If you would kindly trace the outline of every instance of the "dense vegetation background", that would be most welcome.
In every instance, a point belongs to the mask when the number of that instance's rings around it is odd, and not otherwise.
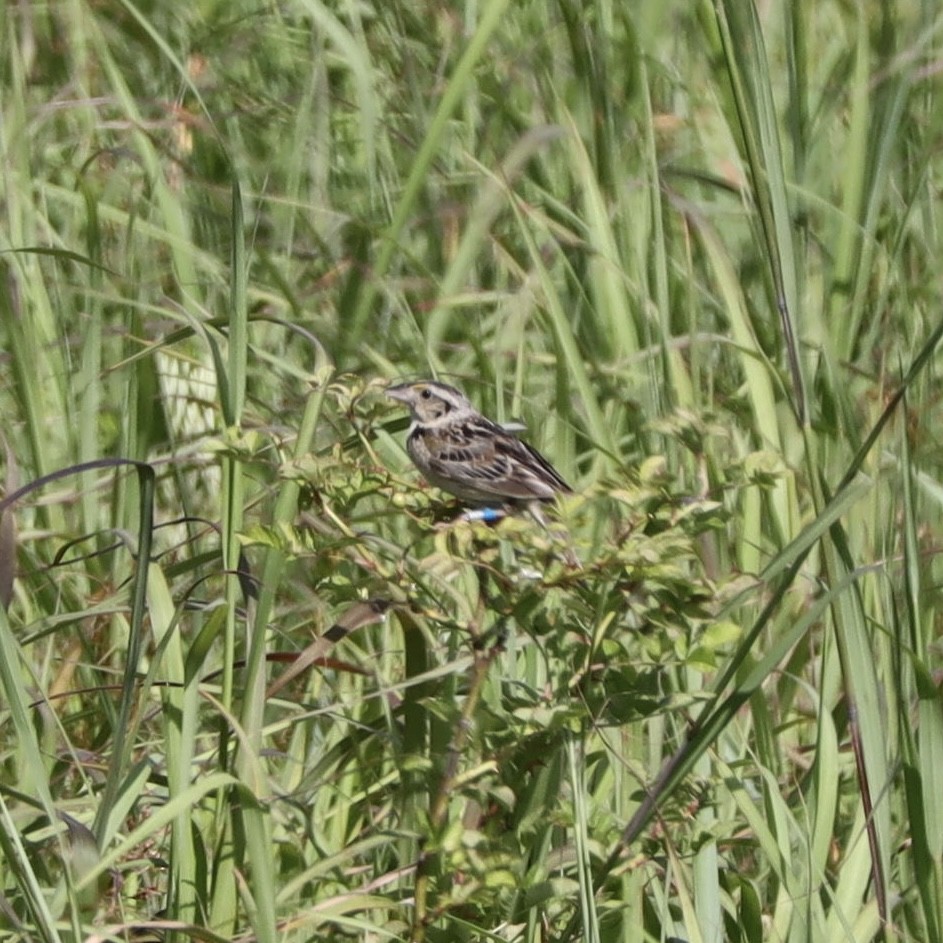
[[[4,2],[0,19],[0,336],[3,496],[0,509],[0,919],[5,939],[432,940],[943,941],[943,729],[939,592],[943,455],[939,385],[943,12],[930,0],[749,2],[352,2],[348,1]],[[493,526],[456,521],[454,503],[421,483],[402,451],[406,417],[381,395],[388,380],[434,375],[460,385],[489,416],[526,423],[529,437],[577,488],[548,530],[517,516]]]

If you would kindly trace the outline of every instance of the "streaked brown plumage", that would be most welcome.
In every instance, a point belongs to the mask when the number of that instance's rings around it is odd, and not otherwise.
[[[572,493],[570,486],[539,452],[478,412],[458,389],[436,381],[423,381],[398,385],[387,389],[387,395],[409,407],[413,419],[406,445],[410,457],[427,480],[463,500],[477,504],[527,503],[552,499],[557,493]]]

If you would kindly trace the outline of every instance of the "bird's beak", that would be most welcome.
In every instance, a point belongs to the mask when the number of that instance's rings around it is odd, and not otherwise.
[[[400,402],[408,403],[409,399],[409,387],[402,385],[398,385],[396,386],[390,387],[384,392],[387,397]]]

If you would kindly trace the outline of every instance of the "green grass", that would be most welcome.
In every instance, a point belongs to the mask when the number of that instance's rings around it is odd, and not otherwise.
[[[5,5],[0,38],[0,344],[3,477],[0,524],[0,926],[11,941],[104,939],[501,941],[943,941],[943,719],[938,556],[943,467],[936,429],[940,334],[940,14],[933,3],[653,4],[485,2],[475,6],[233,3]],[[447,497],[422,485],[403,451],[406,417],[381,394],[388,380],[435,375],[451,380],[498,421],[517,419],[575,488],[548,530],[517,516],[494,526],[456,522]],[[572,544],[584,565],[571,571],[562,556]]]

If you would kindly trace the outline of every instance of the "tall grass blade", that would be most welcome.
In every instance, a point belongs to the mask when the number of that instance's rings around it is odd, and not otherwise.
[[[800,426],[807,421],[806,391],[796,318],[798,311],[798,292],[793,233],[793,216],[787,197],[787,189],[777,117],[772,91],[764,39],[753,0],[741,3],[725,0],[714,7],[731,84],[738,123],[750,176],[753,198],[769,264],[773,306],[779,316],[784,349],[791,376],[791,402]]]
[[[448,124],[473,80],[473,72],[486,51],[489,40],[500,24],[509,0],[488,0],[473,34],[453,73],[449,77],[442,96],[416,155],[395,207],[392,220],[382,236],[370,275],[363,283],[342,336],[337,356],[338,365],[343,366],[363,341],[383,279],[387,274],[395,254],[400,250],[399,240],[413,212],[437,151],[442,145]]]

